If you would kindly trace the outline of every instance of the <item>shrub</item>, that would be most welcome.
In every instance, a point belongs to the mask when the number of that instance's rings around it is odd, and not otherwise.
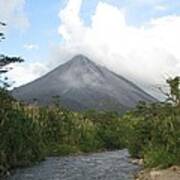
[[[80,151],[78,148],[78,147],[66,144],[53,144],[52,146],[51,155],[65,156],[68,155],[79,153]]]
[[[179,130],[180,125],[180,121],[179,117],[180,117],[179,109],[170,104],[162,103],[158,103],[149,105],[144,104],[140,110],[138,106],[135,111],[131,112],[123,118],[126,124],[127,130],[126,134],[128,140],[127,142],[127,146],[130,152],[133,157],[144,158],[145,160],[145,165],[148,167],[166,167],[172,165],[179,164],[180,162],[179,154],[180,150],[180,128]]]
[[[1,139],[0,148],[0,163],[1,169],[5,170],[11,168],[19,166],[25,166],[30,165],[30,164],[43,159],[45,155],[44,148],[44,144],[42,138],[40,129],[38,124],[30,119],[26,118],[24,114],[23,113],[13,109],[6,111],[5,109],[4,112],[0,114],[0,141]]]
[[[151,168],[153,167],[166,168],[172,165],[176,162],[176,155],[169,152],[168,153],[165,147],[164,149],[161,145],[160,147],[149,148],[144,151],[144,163],[145,167],[149,167]]]

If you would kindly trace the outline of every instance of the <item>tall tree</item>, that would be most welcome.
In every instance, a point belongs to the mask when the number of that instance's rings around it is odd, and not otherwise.
[[[7,73],[10,69],[11,68],[7,68],[7,64],[8,66],[9,64],[18,62],[19,63],[25,61],[22,58],[18,57],[11,57],[1,54],[0,55],[0,87],[7,87],[10,85],[7,82],[7,78],[6,76],[3,80],[2,75],[3,74]],[[3,32],[0,32],[0,42],[5,39],[5,36]],[[5,23],[0,21],[0,26],[2,27],[7,25]]]
[[[169,100],[173,102],[176,106],[180,107],[180,76],[176,76],[178,77],[168,79],[167,82],[170,88],[170,96]]]

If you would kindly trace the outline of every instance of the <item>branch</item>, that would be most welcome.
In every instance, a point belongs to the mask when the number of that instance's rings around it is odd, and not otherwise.
[[[0,25],[5,26],[6,26],[6,23],[0,21]]]
[[[20,63],[24,61],[22,58],[18,57],[10,57],[2,55],[0,55],[0,69],[3,67],[12,63],[16,63],[16,62]]]

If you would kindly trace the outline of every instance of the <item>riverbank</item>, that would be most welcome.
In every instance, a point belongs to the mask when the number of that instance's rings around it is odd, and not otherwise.
[[[180,180],[180,167],[176,166],[173,166],[167,169],[160,170],[156,169],[147,169],[140,172],[138,174],[135,179],[136,180]]]

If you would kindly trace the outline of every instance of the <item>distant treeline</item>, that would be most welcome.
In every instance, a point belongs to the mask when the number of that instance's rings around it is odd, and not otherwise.
[[[180,83],[180,78],[178,77],[167,81],[170,87],[170,91],[166,102],[160,102],[149,104],[141,102],[136,108],[122,116],[115,112],[102,112],[90,111],[82,113],[73,112],[57,104],[50,107],[27,106],[17,101],[9,95],[8,91],[4,89],[0,89],[0,175],[5,175],[10,170],[14,168],[28,166],[45,159],[46,156],[76,154],[94,152],[98,151],[128,148],[133,157],[143,158],[146,167],[160,167],[164,168],[176,164],[180,164],[180,91],[179,87]]]

